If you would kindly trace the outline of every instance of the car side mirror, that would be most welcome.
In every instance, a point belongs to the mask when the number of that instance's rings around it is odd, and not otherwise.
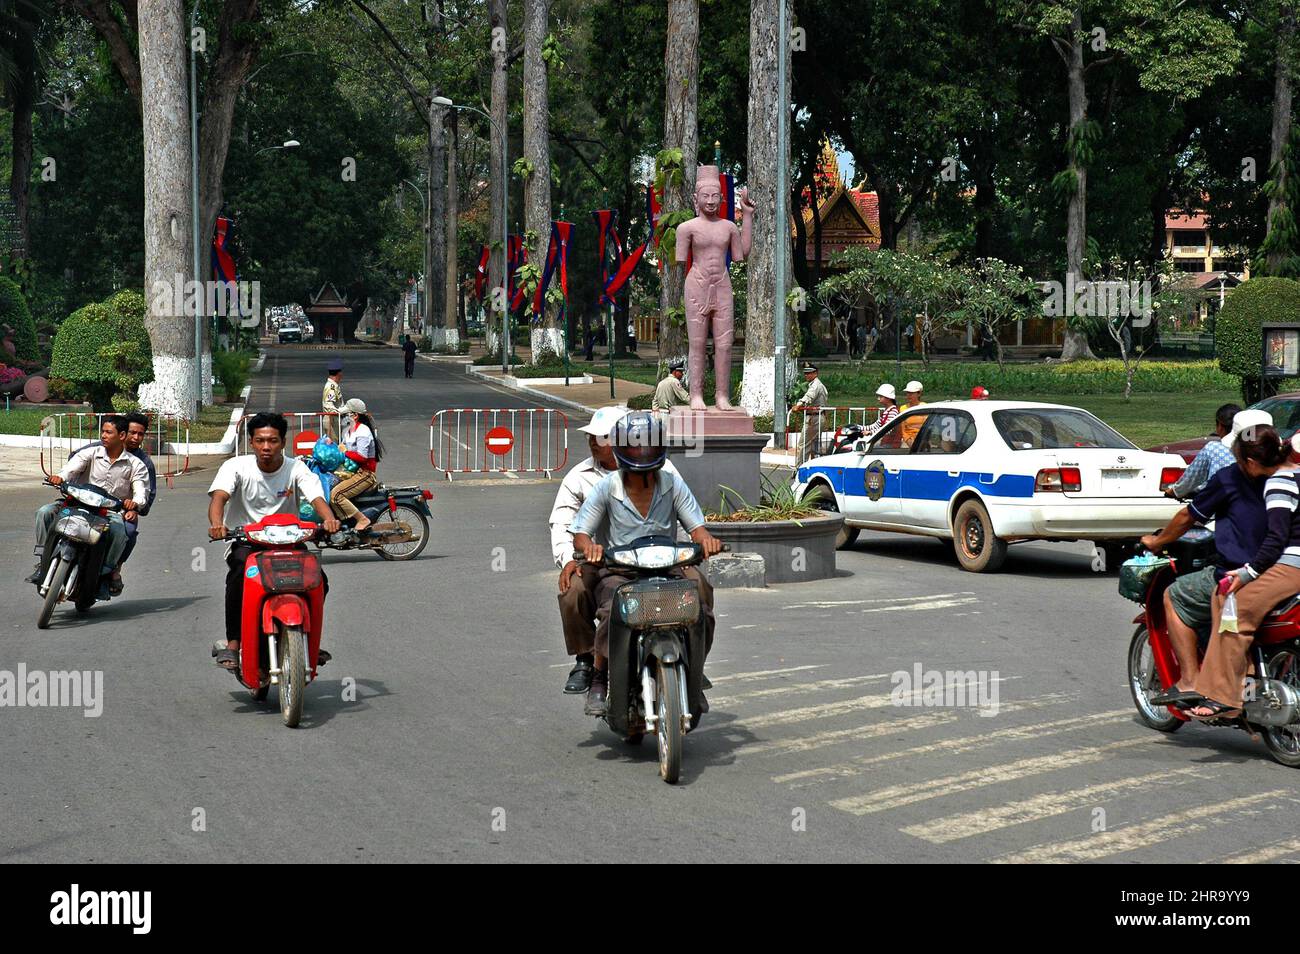
[[[864,439],[855,440],[853,447],[855,454],[864,455],[868,452],[868,442]]]

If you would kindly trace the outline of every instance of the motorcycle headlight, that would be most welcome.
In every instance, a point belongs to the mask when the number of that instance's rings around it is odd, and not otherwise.
[[[65,485],[66,494],[86,506],[95,509],[111,507],[118,505],[117,499],[88,488]]]
[[[619,548],[610,552],[609,559],[621,565],[643,569],[666,569],[690,560],[695,556],[697,544],[676,545],[655,544],[636,547]]]
[[[56,533],[72,541],[93,545],[99,541],[102,532],[97,528],[92,526],[87,518],[79,514],[72,514],[60,518],[55,525]]]
[[[692,624],[699,618],[700,610],[699,594],[695,583],[690,580],[669,580],[643,584],[631,584],[620,588],[618,592],[619,617],[630,626]]]
[[[271,525],[262,529],[247,532],[247,536],[255,542],[272,545],[297,544],[309,539],[315,531],[295,525]]]

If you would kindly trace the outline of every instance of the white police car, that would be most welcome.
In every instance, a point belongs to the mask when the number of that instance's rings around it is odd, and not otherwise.
[[[1142,535],[1162,528],[1182,506],[1162,493],[1182,475],[1185,464],[1180,455],[1143,451],[1087,411],[1063,405],[1013,401],[960,401],[929,403],[905,410],[887,428],[839,453],[812,458],[798,469],[795,490],[800,498],[822,487],[825,508],[839,510],[846,520],[837,545],[851,546],[862,528],[919,534],[951,539],[962,568],[977,572],[997,569],[1004,560],[1008,543],[1026,540],[1091,540],[1103,548],[1108,564],[1119,562],[1121,550]]]

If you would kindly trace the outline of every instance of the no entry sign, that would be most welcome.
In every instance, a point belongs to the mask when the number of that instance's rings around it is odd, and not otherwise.
[[[310,456],[313,450],[315,443],[319,440],[319,435],[312,431],[309,430],[300,432],[294,441],[294,450],[297,456]]]
[[[487,431],[485,435],[485,445],[487,450],[494,454],[503,456],[509,453],[514,445],[514,436],[509,428],[502,426],[496,426]]]

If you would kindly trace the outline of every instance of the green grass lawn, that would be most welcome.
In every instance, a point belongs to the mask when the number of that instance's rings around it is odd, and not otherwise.
[[[1071,405],[1086,409],[1111,426],[1142,448],[1173,441],[1205,436],[1213,432],[1215,410],[1226,402],[1242,403],[1240,393],[1233,391],[1211,391],[1197,394],[1159,392],[1135,394],[1127,401],[1120,395],[1093,395],[1045,394],[1032,396],[1032,400]]]
[[[39,435],[41,421],[51,414],[73,412],[70,406],[47,406],[38,408],[24,406],[6,412],[0,408],[0,433],[33,436]],[[204,408],[199,421],[189,426],[190,442],[203,443],[220,441],[230,422],[231,406],[210,406]],[[87,440],[98,439],[98,433],[93,431],[93,425],[87,420],[84,431],[69,430],[65,424],[64,434],[84,433]]]

